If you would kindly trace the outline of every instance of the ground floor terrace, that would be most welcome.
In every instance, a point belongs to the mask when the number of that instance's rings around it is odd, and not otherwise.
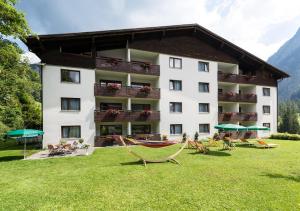
[[[193,150],[185,149],[177,158],[182,166],[170,163],[154,164],[148,164],[146,168],[127,152],[124,147],[104,148],[98,148],[91,156],[58,158],[42,160],[22,160],[22,145],[16,145],[0,144],[0,182],[1,186],[0,209],[5,210],[300,210],[300,161],[299,156],[300,142],[288,141],[266,140],[280,145],[275,149],[259,149],[246,146],[237,146],[234,150],[224,151],[219,147],[211,147],[208,154],[198,154]],[[178,146],[174,145],[163,149],[153,149],[138,147],[131,148],[149,158],[159,158],[178,150]],[[35,151],[29,147],[29,151]]]

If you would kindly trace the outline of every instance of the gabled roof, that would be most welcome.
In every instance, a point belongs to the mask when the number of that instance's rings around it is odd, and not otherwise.
[[[79,40],[88,40],[90,47],[92,43],[99,42],[102,46],[106,46],[110,43],[112,45],[117,45],[123,42],[131,42],[137,39],[141,39],[158,38],[162,39],[168,36],[179,36],[184,34],[200,36],[217,49],[225,52],[236,58],[239,62],[243,61],[252,62],[263,69],[266,69],[276,74],[281,78],[289,77],[289,75],[283,71],[269,64],[263,60],[250,53],[227,40],[197,24],[186,24],[182,25],[163,26],[153,27],[137,28],[113,30],[100,31],[58,34],[31,36],[27,38],[27,44],[30,50],[31,50],[39,55],[43,51],[47,51],[54,43],[79,42]]]

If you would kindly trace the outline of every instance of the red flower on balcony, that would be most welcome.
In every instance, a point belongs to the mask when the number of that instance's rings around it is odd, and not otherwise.
[[[140,92],[145,94],[149,94],[151,91],[152,90],[150,86],[144,86],[138,90],[140,91]]]
[[[229,91],[230,92],[226,92],[226,96],[231,97],[233,97],[235,94],[233,92]]]
[[[120,111],[116,109],[108,109],[106,112],[107,115],[110,116],[115,117],[120,114]]]
[[[224,115],[227,116],[232,116],[233,114],[233,112],[225,112]]]
[[[149,110],[145,110],[141,112],[141,115],[147,117],[151,115],[152,113],[153,112]]]
[[[246,96],[247,98],[251,98],[255,96],[255,94],[253,93],[250,93],[246,94]]]
[[[120,84],[114,83],[109,84],[107,85],[107,89],[111,91],[116,91],[121,89],[121,88]]]

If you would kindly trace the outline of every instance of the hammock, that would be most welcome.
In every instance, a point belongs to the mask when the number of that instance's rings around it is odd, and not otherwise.
[[[118,140],[125,146],[129,153],[130,153],[134,156],[140,159],[140,162],[141,160],[146,168],[146,163],[155,163],[172,162],[180,165],[180,163],[174,158],[181,153],[181,152],[186,146],[188,142],[186,140],[185,142],[178,151],[171,155],[167,157],[160,159],[154,160],[150,160],[146,159],[140,155],[132,151],[126,144],[122,137],[123,136],[118,136]],[[151,145],[153,141],[148,141],[143,143],[132,139],[126,139],[126,140],[135,144],[140,145],[147,147],[158,148],[169,146],[177,143],[175,142],[165,142],[164,140],[164,143],[169,143],[168,145],[164,144],[164,146],[161,141],[154,143],[156,144]]]

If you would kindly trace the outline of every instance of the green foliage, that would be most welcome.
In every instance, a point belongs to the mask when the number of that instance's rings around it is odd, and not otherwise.
[[[0,0],[0,91],[0,133],[5,133],[8,129],[29,128],[40,128],[41,124],[41,106],[40,101],[40,81],[39,74],[33,71],[30,67],[28,63],[20,60],[22,51],[16,44],[8,40],[4,39],[3,35],[8,36],[12,36],[16,38],[23,39],[29,35],[30,31],[22,13],[18,12],[14,7],[16,1],[12,0]]]
[[[281,133],[280,133],[275,133],[277,134],[272,134],[270,137],[270,139],[274,139],[285,140],[300,140],[300,135],[298,134]]]
[[[18,38],[24,40],[31,32],[26,21],[23,13],[18,11],[14,7],[17,1],[15,0],[0,0],[0,32],[2,35],[9,36],[13,36],[14,38]]]
[[[300,127],[298,119],[298,107],[296,103],[291,101],[288,101],[288,102],[281,103],[279,107],[280,121],[279,128],[278,128],[280,132],[297,133],[299,133],[300,131]]]

